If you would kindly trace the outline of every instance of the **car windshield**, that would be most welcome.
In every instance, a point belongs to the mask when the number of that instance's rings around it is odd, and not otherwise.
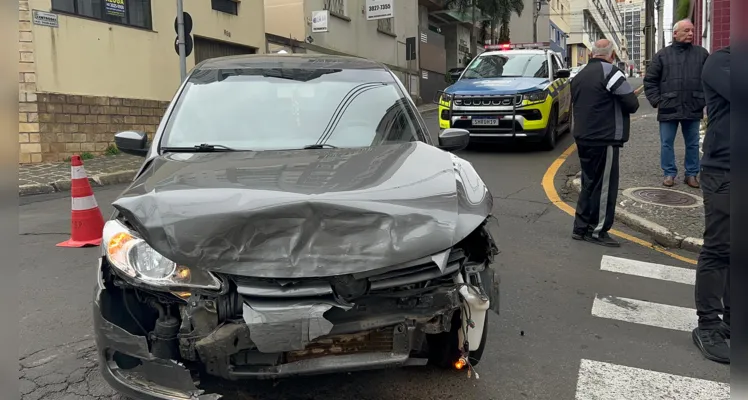
[[[317,145],[328,147],[365,147],[391,143],[417,141],[425,136],[413,110],[391,74],[384,70],[362,69],[329,69],[307,68],[298,69],[260,68],[254,69],[215,69],[198,71],[192,75],[169,118],[160,148],[179,148],[192,147],[205,143],[237,150],[268,150],[297,149]]]
[[[547,78],[548,72],[547,57],[543,54],[519,54],[502,53],[498,54],[488,54],[477,57],[467,68],[463,75],[463,79],[477,79],[507,77],[526,77]]]

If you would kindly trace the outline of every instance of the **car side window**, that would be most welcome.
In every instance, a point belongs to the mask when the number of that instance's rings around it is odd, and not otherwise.
[[[558,60],[556,56],[552,54],[551,58],[552,62],[552,71],[551,80],[555,79],[557,73],[561,68]]]

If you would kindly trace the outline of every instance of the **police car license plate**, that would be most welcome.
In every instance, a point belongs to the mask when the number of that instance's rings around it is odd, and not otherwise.
[[[497,118],[473,118],[472,121],[472,125],[475,126],[498,126],[499,124],[499,119]]]

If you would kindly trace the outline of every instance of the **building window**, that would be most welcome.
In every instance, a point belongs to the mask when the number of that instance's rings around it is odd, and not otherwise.
[[[346,4],[345,0],[324,0],[324,9],[329,10],[331,14],[336,14],[340,16],[347,16],[346,11]]]
[[[393,34],[394,34],[394,24],[393,22],[394,18],[383,18],[385,19],[381,19],[377,20],[378,26],[378,30],[386,33]]]
[[[234,15],[238,15],[238,3],[233,0],[211,0],[212,9],[217,11]]]
[[[52,10],[100,20],[105,22],[125,25],[148,29],[152,29],[151,0],[52,0]]]

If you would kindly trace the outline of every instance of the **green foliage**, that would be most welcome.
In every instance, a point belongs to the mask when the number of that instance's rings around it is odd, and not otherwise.
[[[482,32],[481,37],[485,40],[488,35],[485,31],[490,29],[494,26],[500,26],[499,33],[499,42],[510,42],[510,37],[509,24],[513,13],[521,17],[525,4],[523,0],[446,0],[446,6],[464,14],[472,5],[474,1],[477,7],[492,20],[488,21],[481,21]]]
[[[676,12],[676,21],[682,20],[687,18],[689,17],[690,3],[691,5],[690,0],[678,0],[678,2]]]
[[[116,145],[110,144],[105,150],[104,154],[109,156],[119,154],[120,152]]]
[[[84,160],[89,160],[95,158],[95,157],[92,153],[88,152],[84,152],[80,154],[81,159]]]

